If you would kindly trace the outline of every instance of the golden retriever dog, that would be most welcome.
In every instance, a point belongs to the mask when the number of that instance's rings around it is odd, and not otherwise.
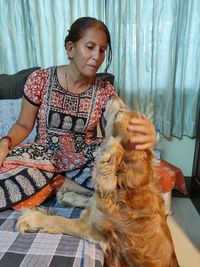
[[[160,194],[156,176],[154,174],[153,160],[154,156],[151,150],[139,151],[133,150],[130,140],[132,133],[127,130],[130,119],[134,117],[139,117],[138,113],[130,111],[124,108],[122,104],[118,103],[120,108],[109,119],[106,129],[106,138],[99,150],[97,155],[92,177],[95,191],[82,213],[80,219],[75,220],[54,215],[45,210],[40,208],[30,209],[23,209],[17,223],[17,228],[23,232],[36,231],[41,229],[45,232],[54,234],[63,233],[85,239],[96,243],[100,245],[105,255],[105,266],[112,267],[178,267],[178,264],[170,232],[166,222],[166,217],[162,198]]]

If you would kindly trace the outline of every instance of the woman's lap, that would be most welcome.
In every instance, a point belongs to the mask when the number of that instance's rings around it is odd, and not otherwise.
[[[84,168],[70,171],[59,174],[49,172],[32,167],[19,166],[16,168],[0,174],[0,211],[9,208],[19,209],[24,207],[31,208],[35,207],[41,204],[48,198],[57,192],[67,177],[77,184],[86,189],[92,190],[91,175],[91,166],[85,166]]]

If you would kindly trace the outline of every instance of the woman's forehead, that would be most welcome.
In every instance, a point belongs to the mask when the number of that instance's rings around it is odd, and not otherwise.
[[[107,36],[104,30],[98,26],[94,26],[84,30],[84,31],[81,38],[80,37],[80,41],[87,42],[91,42],[96,43],[101,46],[107,46]]]

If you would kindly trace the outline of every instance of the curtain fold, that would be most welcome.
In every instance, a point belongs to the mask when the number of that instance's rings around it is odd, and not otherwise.
[[[107,0],[106,17],[106,23],[111,31],[113,47],[113,62],[111,70],[115,75],[115,84],[119,91],[119,94],[130,107],[139,110],[147,115],[151,114],[155,124],[166,137],[175,136],[180,138],[184,135],[194,137],[196,133],[196,117],[200,84],[200,15],[200,1],[196,0],[190,0],[186,1],[178,0],[126,0],[122,1],[118,0]],[[113,16],[109,16],[111,8],[113,11]]]
[[[180,138],[184,135],[195,138],[197,108],[199,99],[200,73],[200,0],[122,0],[16,0],[12,1],[0,0],[0,73],[7,73],[11,74],[22,69],[38,66],[45,67],[69,63],[64,48],[64,39],[72,22],[80,16],[93,16],[104,21],[110,30],[113,49],[113,61],[109,71],[115,75],[115,85],[119,94],[129,107],[140,111],[150,116],[155,124],[166,137],[175,136]],[[100,70],[104,71],[105,63]]]
[[[16,0],[12,1],[4,0],[0,0],[0,7],[0,73],[13,73],[24,68],[37,66],[46,67],[53,65],[67,64],[68,62],[64,47],[64,41],[67,31],[73,22],[78,18],[82,16],[92,16],[105,21],[105,0],[34,0]]]

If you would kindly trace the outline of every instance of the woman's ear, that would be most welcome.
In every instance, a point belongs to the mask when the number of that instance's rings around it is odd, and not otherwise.
[[[66,47],[66,51],[69,59],[72,59],[73,57],[73,50],[74,46],[73,42],[69,41],[68,43],[67,41]]]

